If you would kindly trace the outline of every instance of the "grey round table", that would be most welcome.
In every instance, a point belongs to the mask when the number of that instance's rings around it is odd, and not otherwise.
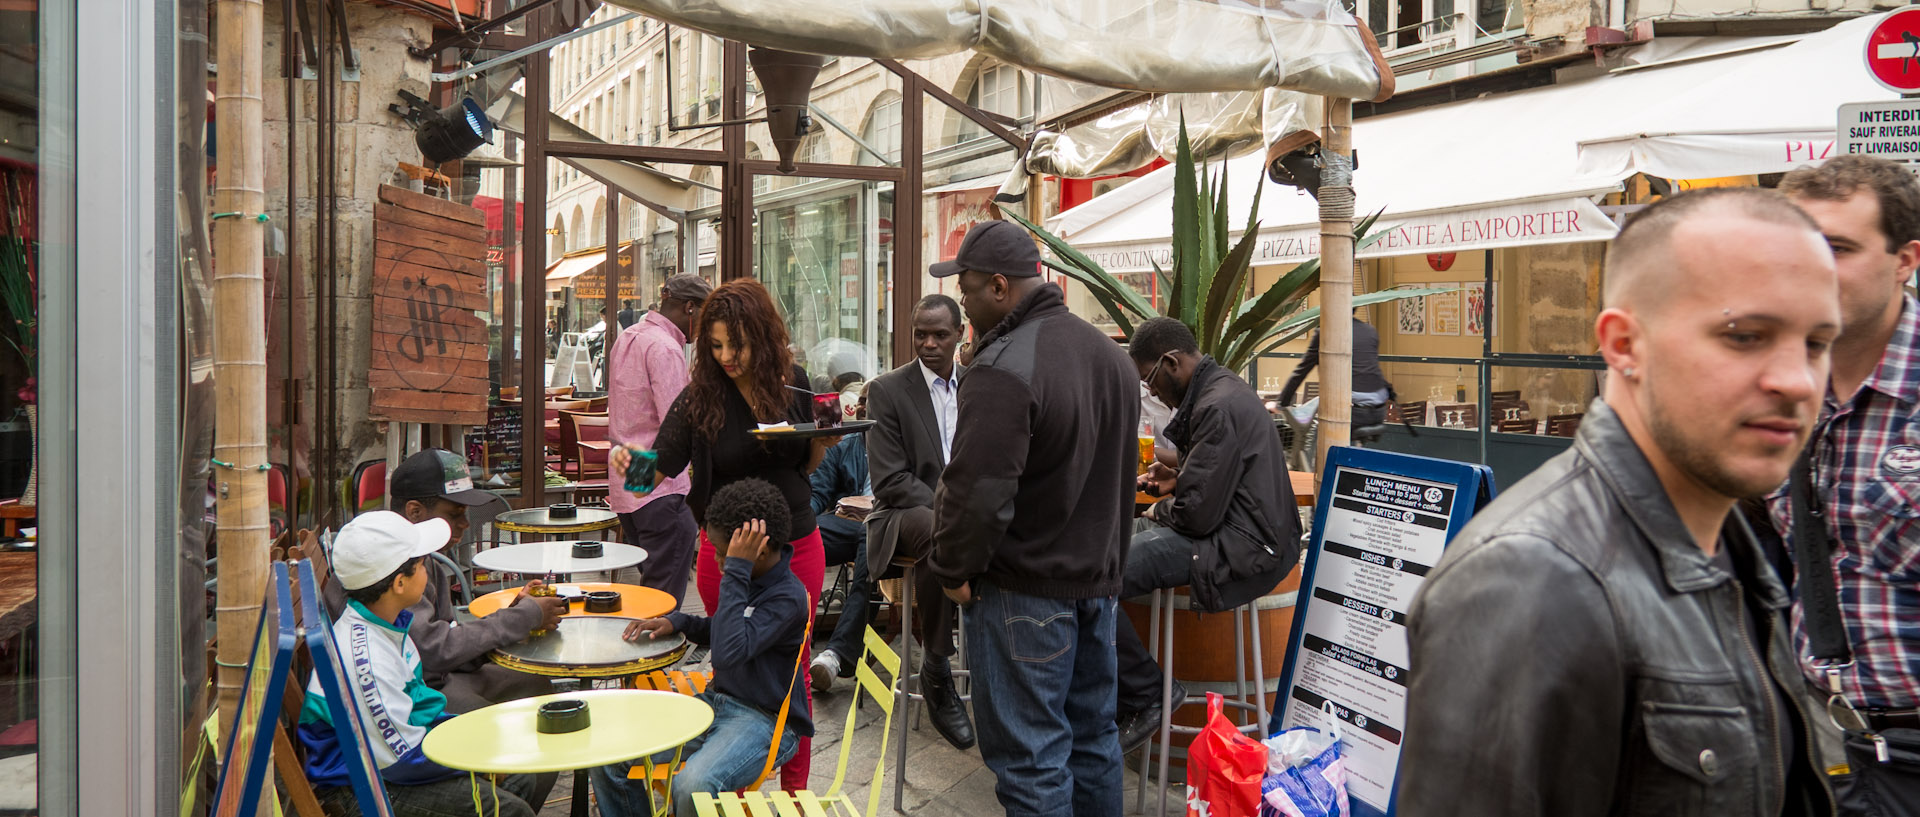
[[[577,558],[572,555],[573,541],[553,541],[499,546],[476,553],[473,559],[474,566],[491,571],[528,575],[561,574],[566,575],[616,570],[640,564],[648,556],[644,549],[627,544],[608,542],[593,542],[602,546],[602,556],[594,558]]]

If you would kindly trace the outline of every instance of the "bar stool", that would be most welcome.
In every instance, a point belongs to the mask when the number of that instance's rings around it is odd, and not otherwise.
[[[924,701],[924,695],[918,691],[921,673],[918,664],[913,661],[914,642],[917,636],[914,631],[915,571],[919,560],[906,556],[895,556],[890,565],[901,569],[902,592],[900,609],[904,612],[900,618],[904,645],[901,668],[895,679],[894,697],[895,719],[900,724],[897,738],[895,812],[902,811],[906,778],[908,717],[902,707],[913,701]],[[964,615],[957,615],[958,649],[954,663],[966,667],[966,645]],[[959,701],[971,703],[970,689],[961,694],[958,679],[970,677],[970,671],[963,668],[954,668],[949,671],[956,681],[955,688]],[[914,710],[913,727],[918,728],[919,710]]]
[[[1148,652],[1157,656],[1162,670],[1162,718],[1159,736],[1160,751],[1158,766],[1159,816],[1165,817],[1167,778],[1171,748],[1170,739],[1173,734],[1197,735],[1201,728],[1173,725],[1173,714],[1183,706],[1206,703],[1206,696],[1189,695],[1176,702],[1171,697],[1174,674],[1173,589],[1154,589],[1151,594]],[[1225,700],[1226,707],[1254,713],[1255,722],[1239,727],[1240,731],[1262,739],[1268,720],[1265,704],[1266,688],[1263,661],[1258,649],[1262,643],[1257,599],[1221,613],[1233,616],[1235,635],[1235,685],[1240,700]],[[1137,813],[1145,814],[1148,768],[1153,749],[1150,741],[1142,750],[1136,803]],[[1253,666],[1254,686],[1249,691],[1246,675],[1249,662]],[[1254,652],[1248,652],[1247,632],[1250,622]]]

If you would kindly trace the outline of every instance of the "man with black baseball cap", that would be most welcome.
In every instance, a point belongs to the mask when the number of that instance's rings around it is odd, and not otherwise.
[[[936,495],[934,544],[927,566],[974,624],[966,630],[980,752],[997,777],[996,795],[1008,815],[1067,814],[1060,797],[1070,794],[1073,815],[1107,815],[1121,812],[1122,771],[1115,723],[1117,599],[1131,527],[1139,410],[1139,373],[1116,342],[1066,308],[1062,288],[1044,280],[1039,252],[1025,229],[995,220],[971,228],[953,261],[932,265],[932,275],[959,277],[960,301],[978,339],[972,365],[959,383],[956,431]]]
[[[439,568],[427,565],[428,586],[420,601],[413,605],[409,634],[418,648],[427,685],[446,694],[450,711],[465,713],[494,703],[553,692],[549,681],[543,677],[509,670],[486,659],[489,653],[502,646],[525,640],[533,630],[555,628],[566,609],[566,600],[559,597],[534,597],[523,592],[512,604],[485,617],[467,622],[456,621],[450,586]],[[392,472],[389,490],[393,510],[416,524],[436,517],[448,523],[448,544],[460,542],[468,528],[467,509],[491,501],[492,495],[474,488],[465,460],[448,451],[428,448],[410,456]],[[346,605],[338,581],[329,583],[325,590],[329,608],[337,618]]]
[[[935,263],[930,266],[930,274],[935,277],[950,277],[970,270],[985,276],[1000,275],[1010,278],[1037,278],[1042,276],[1043,266],[1038,250],[1029,234],[1016,223],[995,220],[975,225],[965,236],[953,260]],[[979,327],[975,327],[981,331],[992,327]]]

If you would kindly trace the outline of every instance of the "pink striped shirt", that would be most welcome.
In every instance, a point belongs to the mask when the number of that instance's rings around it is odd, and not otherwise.
[[[650,311],[638,322],[621,332],[609,354],[609,438],[617,443],[651,448],[669,408],[690,381],[690,371],[684,351],[685,333],[656,311]],[[631,513],[659,496],[688,494],[690,475],[686,472],[658,484],[651,493],[640,497],[622,489],[624,474],[610,474],[609,506],[616,512]]]

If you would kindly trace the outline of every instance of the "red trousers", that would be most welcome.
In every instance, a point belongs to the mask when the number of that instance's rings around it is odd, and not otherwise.
[[[793,552],[791,563],[793,571],[807,589],[812,605],[810,615],[819,607],[825,568],[824,548],[818,529],[792,542]],[[721,573],[714,546],[703,529],[700,533],[700,547],[696,562],[696,588],[705,610],[712,611],[718,607]],[[781,789],[788,791],[798,791],[807,788],[810,769],[811,737],[801,737],[791,760],[780,769]],[[811,718],[811,685],[803,682],[798,685],[805,696],[804,704]],[[801,673],[811,660],[811,643],[802,645]]]

